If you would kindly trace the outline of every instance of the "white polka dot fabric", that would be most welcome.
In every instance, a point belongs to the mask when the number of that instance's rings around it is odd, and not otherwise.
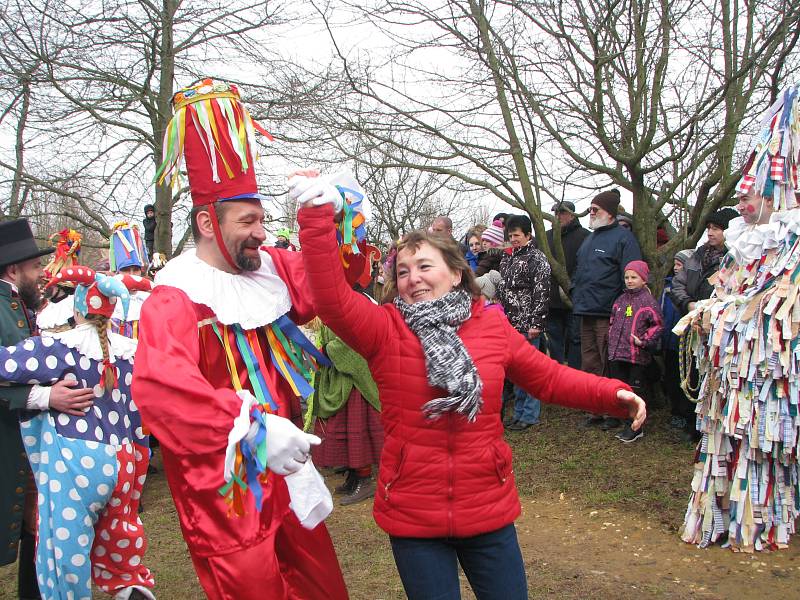
[[[123,444],[129,442],[147,445],[146,436],[142,435],[141,418],[131,398],[130,391],[133,366],[129,360],[117,359],[114,364],[118,372],[118,388],[108,393],[99,385],[103,367],[100,362],[79,354],[77,350],[69,348],[60,341],[49,338],[30,338],[13,349],[0,347],[0,380],[18,383],[53,383],[60,379],[71,379],[79,381],[82,387],[92,388],[95,396],[94,409],[79,417],[58,413],[57,424],[59,432],[67,437],[89,439],[104,443]],[[128,423],[119,418],[120,413],[130,415]]]
[[[51,410],[38,413],[20,422],[23,441],[37,483],[39,539],[37,546],[36,566],[41,595],[44,599],[91,598],[92,581],[109,595],[133,585],[151,589],[155,583],[152,574],[142,563],[147,544],[137,509],[149,459],[148,438],[144,434],[140,417],[130,396],[131,361],[117,358],[118,387],[109,393],[99,385],[98,361],[87,358],[59,341],[46,338],[31,338],[12,348],[0,348],[0,381],[50,383],[62,379],[76,380],[95,391],[94,406],[79,417]]]
[[[57,430],[57,418],[50,412],[43,412],[22,423],[23,440],[38,485],[39,539],[49,541],[37,547],[36,565],[41,594],[44,599],[90,598],[91,581],[110,595],[133,584],[151,588],[155,583],[152,574],[143,564],[143,556],[147,546],[142,525],[137,513],[148,462],[141,448],[129,443],[117,447],[63,437]]]

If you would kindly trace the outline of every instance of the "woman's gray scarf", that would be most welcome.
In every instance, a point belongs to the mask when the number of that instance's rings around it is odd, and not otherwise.
[[[435,300],[409,304],[397,297],[393,301],[409,327],[419,338],[424,353],[429,384],[447,390],[451,395],[429,401],[422,408],[428,418],[435,419],[450,411],[454,411],[466,416],[469,421],[474,421],[482,406],[482,382],[474,363],[456,332],[460,325],[471,316],[471,297],[465,290],[455,290]]]

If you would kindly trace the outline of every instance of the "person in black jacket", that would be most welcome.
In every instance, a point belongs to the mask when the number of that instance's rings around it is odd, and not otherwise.
[[[154,256],[154,244],[156,224],[154,205],[148,203],[144,208],[145,217],[143,220],[144,234],[145,244],[147,248],[148,256]]]
[[[642,258],[640,247],[632,232],[620,226],[616,220],[620,199],[620,193],[617,188],[599,193],[592,201],[590,208],[590,227],[593,231],[584,241],[578,251],[572,291],[573,314],[581,317],[581,370],[603,376],[606,367],[607,347],[607,335],[611,310],[614,302],[623,290],[624,266],[631,262]]]
[[[675,305],[683,315],[694,309],[696,301],[710,298],[714,288],[708,279],[718,270],[721,259],[727,252],[724,235],[730,221],[738,216],[737,212],[731,208],[724,208],[710,215],[706,222],[707,242],[698,248],[690,259],[685,262],[683,270],[676,274],[672,282],[670,297]]]
[[[573,318],[573,311],[566,301],[567,296],[560,287],[554,275],[551,274],[548,318],[546,331],[551,359],[563,363],[566,357],[568,366],[579,369],[581,364],[580,347],[580,329],[577,320]],[[578,250],[589,233],[587,229],[583,228],[575,215],[575,204],[568,201],[563,201],[554,205],[552,209],[557,218],[561,231],[560,241],[564,254],[566,270],[571,281],[576,268]],[[550,249],[554,247],[552,228],[546,235]]]
[[[512,326],[524,336],[534,347],[539,348],[541,334],[545,327],[547,315],[550,274],[550,266],[544,254],[536,248],[532,239],[532,223],[526,215],[511,215],[506,224],[506,230],[513,249],[512,253],[504,255],[500,264],[501,281],[497,287],[497,294]],[[514,416],[508,426],[510,431],[523,431],[540,422],[540,401],[521,388],[516,388],[516,398]]]

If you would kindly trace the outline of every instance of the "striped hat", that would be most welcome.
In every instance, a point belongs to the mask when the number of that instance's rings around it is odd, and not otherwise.
[[[504,231],[501,221],[496,221],[483,232],[481,236],[481,239],[489,242],[497,246],[502,246],[504,242]]]

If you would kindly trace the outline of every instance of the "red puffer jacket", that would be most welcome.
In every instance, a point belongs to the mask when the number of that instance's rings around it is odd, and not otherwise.
[[[303,259],[314,305],[320,317],[342,340],[366,358],[380,393],[385,440],[381,459],[374,506],[375,522],[390,535],[404,537],[467,537],[493,531],[513,522],[521,511],[514,481],[511,449],[504,440],[501,418],[501,394],[505,375],[545,402],[619,416],[627,414],[615,397],[618,389],[631,389],[620,381],[604,379],[564,367],[535,350],[509,323],[499,311],[485,311],[481,302],[474,302],[472,315],[457,331],[478,369],[483,385],[483,407],[475,422],[469,423],[464,417],[451,413],[437,420],[426,420],[420,407],[428,401],[443,395],[443,391],[428,384],[423,352],[419,339],[407,326],[394,304],[374,305],[366,297],[351,290],[344,279],[334,231],[332,206],[301,209],[298,218]]]

